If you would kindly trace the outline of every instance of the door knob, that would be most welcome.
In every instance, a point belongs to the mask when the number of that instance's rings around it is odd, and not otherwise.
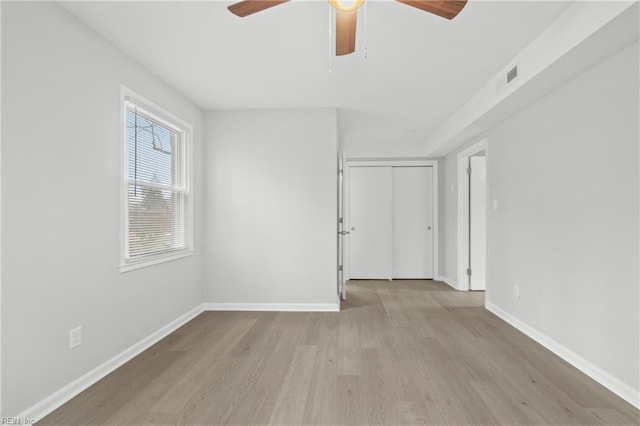
[[[351,227],[351,231],[355,231],[357,229],[355,227]]]
[[[430,230],[433,228],[430,226],[429,225],[427,229]]]

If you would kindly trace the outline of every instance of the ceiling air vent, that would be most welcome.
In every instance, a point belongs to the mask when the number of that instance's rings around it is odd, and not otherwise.
[[[517,65],[512,68],[512,69],[508,71],[507,76],[507,84],[508,84],[514,80],[518,75],[518,69]]]

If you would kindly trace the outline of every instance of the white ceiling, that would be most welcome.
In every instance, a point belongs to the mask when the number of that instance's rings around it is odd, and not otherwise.
[[[569,6],[570,2],[487,1],[470,0],[458,17],[449,21],[393,1],[366,1],[368,58],[364,59],[365,25],[365,8],[359,10],[356,53],[341,57],[329,56],[329,7],[326,1],[295,0],[245,18],[238,18],[226,10],[229,1],[111,2],[64,2],[64,7],[122,50],[191,99],[204,110],[303,107],[339,107],[340,138],[344,141],[423,141],[561,13]]]

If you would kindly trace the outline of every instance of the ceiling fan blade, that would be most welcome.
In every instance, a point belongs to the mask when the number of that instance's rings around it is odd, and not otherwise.
[[[240,17],[244,17],[278,5],[286,2],[290,0],[245,0],[228,6],[228,10],[235,15]]]
[[[357,19],[357,9],[349,11],[336,10],[336,56],[346,55],[354,52],[355,50],[356,27]]]
[[[439,16],[450,20],[457,16],[461,10],[465,7],[467,0],[396,0],[396,1],[422,10]]]

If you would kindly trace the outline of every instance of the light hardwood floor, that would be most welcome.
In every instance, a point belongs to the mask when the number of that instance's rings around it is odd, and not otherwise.
[[[583,425],[640,424],[639,411],[484,309],[482,293],[458,293],[442,283],[429,281],[356,281],[349,284],[349,297],[339,313],[205,312],[42,420],[39,424],[89,425],[100,424],[213,424],[246,425],[254,424],[393,425],[445,424],[462,425],[526,424]]]

